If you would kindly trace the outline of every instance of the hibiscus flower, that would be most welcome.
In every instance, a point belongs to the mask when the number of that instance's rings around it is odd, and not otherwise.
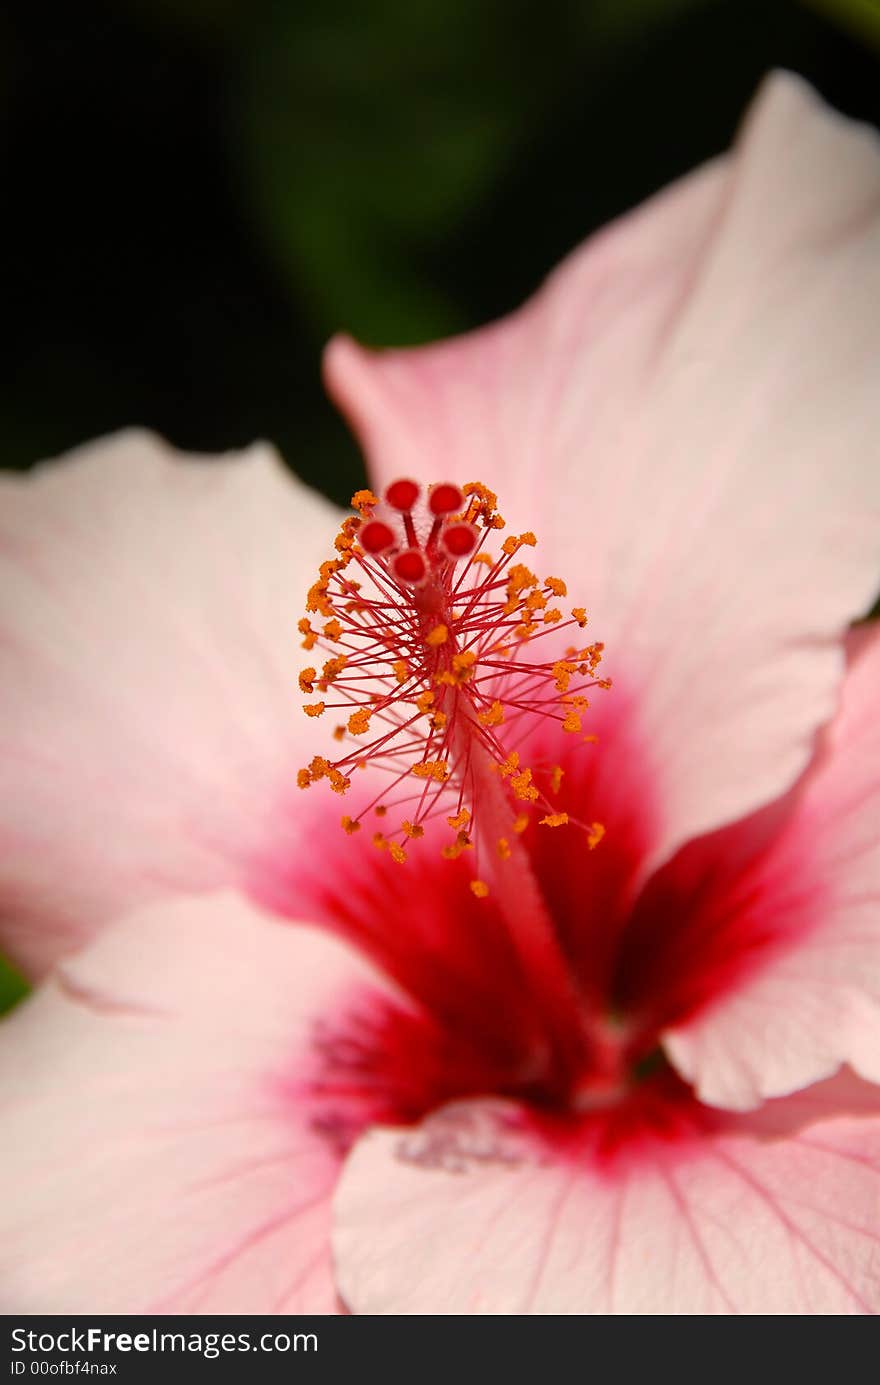
[[[880,163],[876,136],[827,111],[794,77],[766,83],[731,154],[693,174],[579,249],[520,312],[486,330],[426,349],[370,355],[343,339],[329,348],[327,382],[364,441],[376,492],[403,476],[422,485],[479,479],[499,493],[510,532],[537,532],[540,560],[585,606],[613,686],[583,711],[589,746],[536,706],[519,709],[523,744],[549,758],[559,827],[530,818],[516,839],[515,890],[475,890],[471,849],[444,860],[429,830],[398,860],[338,824],[343,801],[301,768],[328,754],[324,721],[295,707],[302,599],[331,548],[341,516],[286,474],[266,447],[210,462],[179,457],[146,433],[122,433],[2,487],[1,872],[5,947],[43,984],[3,1024],[0,1094],[13,1136],[4,1147],[0,1290],[5,1311],[491,1313],[873,1313],[880,1308],[880,632],[850,625],[871,606],[879,578]],[[351,788],[360,814],[371,766]],[[521,943],[537,937],[534,971]]]

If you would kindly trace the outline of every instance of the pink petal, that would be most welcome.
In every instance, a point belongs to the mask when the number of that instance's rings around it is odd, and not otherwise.
[[[213,1313],[335,1312],[336,1299],[329,1258],[329,1201],[340,1165],[343,1116],[362,1129],[370,1104],[353,1092],[327,1091],[319,1080],[323,1025],[341,1017],[346,1004],[388,998],[388,990],[345,947],[312,930],[278,926],[230,894],[156,905],[107,931],[2,1025],[0,1097],[13,1137],[5,1141],[0,1167],[5,1194],[0,1213],[0,1279],[6,1312],[108,1313],[175,1312]]]
[[[763,87],[732,155],[686,179],[577,250],[523,309],[486,330],[427,349],[370,355],[343,338],[331,345],[326,368],[331,390],[358,429],[379,485],[396,474],[483,480],[498,490],[512,530],[533,529],[545,542],[545,565],[563,577],[608,649],[606,667],[635,706],[633,736],[646,746],[641,778],[656,789],[661,812],[644,870],[689,838],[736,818],[784,792],[809,760],[815,732],[833,712],[841,671],[839,635],[876,594],[880,480],[872,442],[880,427],[876,364],[880,350],[880,167],[876,137],[829,112],[797,78],[778,74]]]
[[[667,1049],[680,1072],[692,1080],[705,1100],[728,1107],[749,1107],[764,1097],[788,1092],[832,1072],[845,1060],[871,1081],[880,1082],[880,718],[880,627],[864,627],[850,641],[851,666],[844,687],[843,704],[787,823],[760,860],[721,884],[717,900],[743,900],[741,926],[755,934],[771,929],[777,941],[775,953],[750,980],[667,1036]]]
[[[677,1139],[668,1132],[639,1140],[636,1150],[610,1162],[600,1157],[595,1138],[540,1136],[513,1105],[488,1102],[447,1107],[414,1131],[372,1128],[350,1155],[334,1201],[334,1248],[340,1292],[352,1311],[377,1314],[871,1314],[880,1311],[880,1094],[870,1088],[850,1105],[863,1113],[825,1119],[829,1100],[820,1088],[813,1106],[802,1096],[798,1125],[774,1137],[735,1129]]]
[[[277,853],[294,853],[302,798],[295,786],[296,768],[315,753],[314,736],[299,709],[297,620],[336,521],[333,508],[288,476],[267,446],[221,459],[185,459],[146,433],[127,431],[80,450],[62,464],[38,469],[31,477],[3,480],[0,552],[0,909],[7,923],[3,941],[20,961],[37,972],[119,910],[168,890],[214,888],[249,876],[268,839]]]

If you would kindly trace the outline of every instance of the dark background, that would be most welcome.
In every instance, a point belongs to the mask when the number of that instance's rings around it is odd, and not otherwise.
[[[341,501],[361,479],[358,452],[322,395],[319,348],[340,327],[373,344],[416,342],[465,328],[510,309],[589,231],[728,144],[760,76],[777,64],[803,72],[838,108],[880,124],[880,0],[528,0],[70,0],[65,4],[7,0],[0,16],[0,125],[4,245],[0,460],[15,468],[127,423],[148,424],[185,449],[222,449],[267,436],[301,474]]]

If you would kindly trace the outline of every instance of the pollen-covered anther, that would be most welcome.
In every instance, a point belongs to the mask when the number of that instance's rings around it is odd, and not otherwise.
[[[560,790],[562,781],[565,771],[561,766],[557,765],[552,768],[550,780],[552,792],[557,795]]]
[[[447,817],[447,824],[454,830],[461,830],[467,827],[470,821],[471,815],[468,809],[463,808],[457,815]]]
[[[406,683],[409,677],[409,667],[405,659],[397,659],[392,664],[392,669],[398,686]]]
[[[565,812],[559,812],[546,815],[539,820],[539,824],[554,828],[566,825],[569,821],[569,815]]]
[[[415,824],[405,819],[401,825],[401,829],[407,838],[414,840],[421,839],[424,835],[424,827],[419,824]]]
[[[452,672],[457,682],[462,683],[471,678],[477,661],[477,654],[472,650],[467,650],[453,656],[452,661]]]
[[[582,629],[586,626],[588,619],[585,608],[581,607],[572,608],[571,616]]]
[[[520,761],[519,751],[511,751],[506,760],[498,764],[497,768],[503,778],[507,778],[515,773],[519,769]]]
[[[552,595],[563,598],[567,595],[567,584],[557,577],[549,576],[545,578],[545,586]]]
[[[352,713],[348,720],[347,727],[348,731],[354,735],[363,735],[369,730],[371,715],[369,709],[363,708]]]
[[[333,616],[333,608],[328,598],[328,585],[326,581],[320,581],[313,584],[307,595],[306,608],[310,613],[318,613],[328,616]]]
[[[347,567],[348,558],[354,546],[356,537],[361,526],[361,521],[352,516],[343,523],[334,541],[334,546],[343,562]]]
[[[322,668],[318,687],[323,691],[341,675],[345,669],[348,661],[347,656],[339,655],[327,659]]]
[[[316,632],[312,629],[310,621],[306,618],[302,618],[298,623],[298,629],[305,637],[302,642],[302,646],[306,651],[310,651],[314,646],[318,637]]]
[[[406,862],[407,857],[404,849],[399,843],[392,841],[388,845],[388,850],[391,857],[395,862],[402,865]]]
[[[438,647],[444,644],[448,640],[449,634],[448,627],[444,624],[440,623],[432,628],[425,638],[425,644],[432,648]]]
[[[324,637],[332,641],[340,640],[342,633],[342,627],[338,619],[334,618],[325,622],[322,628],[322,633]]]
[[[298,679],[300,690],[307,694],[311,694],[314,690],[314,682],[317,677],[317,670],[313,667],[308,667],[300,672]]]
[[[507,573],[506,592],[509,600],[513,599],[529,589],[537,586],[538,580],[535,574],[521,562],[512,566]],[[515,545],[518,541],[510,538],[505,543]],[[512,551],[516,551],[515,546]]]
[[[305,789],[309,787],[313,781],[310,773],[308,769],[303,768],[297,771],[297,784],[300,789]]]
[[[343,815],[341,819],[341,825],[344,832],[348,835],[352,835],[361,830],[361,823],[357,819],[353,819],[347,815]]]
[[[311,718],[315,718],[321,716],[325,710],[325,704],[322,700],[315,703],[303,705],[303,710],[306,715]]]
[[[600,843],[605,834],[605,830],[604,825],[600,822],[593,822],[590,826],[588,831],[587,842],[588,848],[592,850]]]
[[[516,797],[522,801],[535,802],[539,796],[538,790],[532,783],[532,771],[527,768],[510,778],[510,787]]]
[[[434,761],[422,761],[412,766],[411,772],[415,777],[445,783],[451,775],[448,764],[444,759]]]
[[[478,879],[470,881],[470,888],[475,897],[482,899],[488,897],[489,893],[489,886],[483,881]]]
[[[496,850],[500,859],[505,860],[509,859],[512,854],[511,844],[507,838],[501,837],[496,844]]]
[[[580,717],[576,711],[570,710],[566,715],[562,723],[562,730],[567,733],[574,734],[582,731],[582,725]]]
[[[483,711],[478,714],[478,721],[484,726],[490,728],[500,726],[504,721],[504,709],[500,700],[495,699],[489,708]]]
[[[373,492],[368,489],[362,489],[355,492],[351,499],[351,505],[353,509],[357,511],[361,518],[366,518],[370,516],[373,510],[378,504],[378,499]]]
[[[464,851],[472,848],[473,844],[466,831],[458,831],[455,841],[442,847],[440,853],[442,858],[448,860],[455,860],[459,858]]]
[[[511,535],[502,543],[502,550],[506,555],[511,556],[517,552],[522,546],[535,546],[537,542],[536,536],[530,530],[517,536]]]

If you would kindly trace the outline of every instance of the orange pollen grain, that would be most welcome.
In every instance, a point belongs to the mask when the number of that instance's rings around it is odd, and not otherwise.
[[[435,780],[439,782],[445,782],[449,777],[449,772],[448,762],[441,760],[420,762],[412,766],[412,774],[418,778]]]
[[[470,888],[475,897],[482,899],[489,895],[489,887],[483,880],[474,880],[470,882]]]
[[[483,726],[490,727],[495,727],[504,723],[504,709],[502,703],[496,699],[488,709],[478,714],[478,720]]]
[[[363,517],[369,517],[372,511],[379,503],[378,498],[368,489],[361,489],[354,493],[351,499],[351,506]]]

